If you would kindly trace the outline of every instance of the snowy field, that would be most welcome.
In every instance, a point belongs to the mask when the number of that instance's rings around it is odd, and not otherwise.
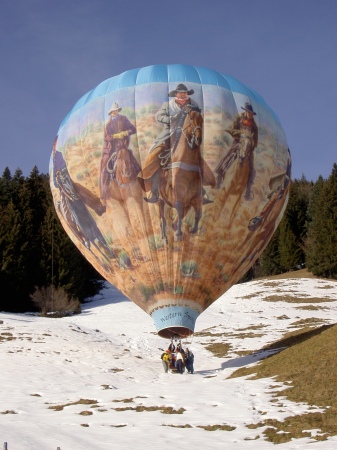
[[[107,288],[103,294],[84,306],[81,315],[59,319],[49,319],[27,314],[0,313],[0,356],[1,360],[0,385],[0,448],[7,441],[9,450],[71,450],[151,449],[257,449],[274,449],[275,445],[265,440],[260,428],[252,429],[246,426],[271,418],[282,420],[286,417],[309,411],[308,405],[292,403],[282,398],[282,407],[271,401],[274,392],[283,388],[271,379],[248,380],[244,378],[227,379],[237,368],[253,364],[267,355],[258,351],[266,345],[281,338],[298,320],[315,317],[326,323],[337,323],[337,282],[303,278],[273,281],[261,280],[235,286],[200,316],[197,322],[195,336],[182,344],[191,347],[195,355],[195,374],[164,373],[160,357],[169,342],[158,337],[151,319],[112,287]],[[317,442],[309,438],[298,439],[276,447],[282,449],[302,449],[310,442],[309,449],[330,450],[337,447],[337,436],[327,441]],[[311,298],[327,298],[327,303],[319,303],[321,309],[314,311],[299,309],[300,304],[281,301],[271,302],[263,299],[275,295],[279,301],[282,297]],[[232,346],[227,357],[217,358],[204,347],[211,342],[226,342]],[[222,424],[228,429],[209,431],[203,427]],[[238,356],[244,350],[255,350],[254,356]]]

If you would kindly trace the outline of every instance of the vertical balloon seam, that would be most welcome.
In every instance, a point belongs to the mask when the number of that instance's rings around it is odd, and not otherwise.
[[[128,221],[128,225],[129,225],[133,233],[133,236],[128,236],[132,253],[132,258],[136,258],[135,254],[137,254],[138,248],[138,244],[136,236],[135,231],[130,215],[129,206],[123,198],[124,191],[124,187],[116,182],[116,186],[119,191],[124,207],[122,207],[126,216]],[[121,104],[120,100],[119,98],[123,96],[122,92],[125,91],[130,88],[123,85],[122,89],[121,87],[116,91],[116,100],[119,105]],[[127,269],[128,274],[131,278],[131,275]],[[118,217],[114,217],[115,220]],[[124,243],[123,245],[123,251],[124,249]]]
[[[238,212],[243,209],[244,210],[245,210],[245,206],[244,205],[246,201],[243,195],[242,194],[239,200],[239,204],[237,208],[237,212]],[[254,106],[252,105],[254,110],[258,110],[259,109],[258,104],[251,93],[249,92],[249,102],[254,104]],[[234,255],[240,252],[237,251],[240,250],[241,242],[237,242],[230,255],[231,260],[233,256]],[[241,271],[237,271],[239,272],[234,277],[235,280],[233,284],[236,284],[245,274],[245,272],[241,274]],[[249,254],[249,251],[246,251],[246,254]],[[259,114],[257,114],[258,119],[259,118]],[[247,90],[250,91],[250,88]],[[250,246],[252,245],[251,243]]]
[[[240,243],[236,243],[236,244],[233,248],[232,246],[232,251],[228,254],[226,263],[224,267],[228,266],[228,260],[230,262],[235,254],[237,253],[237,249],[240,247]],[[234,91],[230,88],[230,92],[232,96],[234,103],[236,106],[236,114],[234,114],[234,116],[240,112],[238,107],[238,103],[234,95],[233,96]],[[229,283],[226,283],[226,288],[224,292],[223,293],[227,291],[231,286],[237,283],[241,277],[238,277],[229,287],[228,289],[227,284]],[[239,200],[239,206],[241,206],[243,201],[243,197],[242,194]],[[226,206],[226,201],[223,205],[223,210],[224,210]],[[229,263],[230,266],[232,264],[230,263]],[[236,208],[239,209],[239,207]]]
[[[155,231],[153,227],[154,222],[151,219],[151,223],[154,239],[154,246],[153,253],[155,253],[157,258],[158,264],[159,273],[161,281],[158,287],[159,293],[162,289],[165,297],[164,291],[165,293],[165,279],[170,282],[172,275],[170,277],[171,270],[169,262],[169,252],[167,246],[164,246],[163,250],[167,264],[162,265],[159,261],[157,254],[156,247],[157,247],[155,235]],[[155,217],[155,219],[158,219],[158,211],[155,210],[159,208],[158,204],[152,205],[149,203],[145,202],[148,209],[149,214],[151,218]],[[162,66],[165,67],[166,73],[166,81],[156,81],[156,84],[163,85],[167,86],[168,72],[167,66]],[[152,304],[151,308],[152,312],[154,308]],[[146,84],[154,84],[149,82]],[[154,272],[154,276],[158,275]]]
[[[218,258],[217,255],[219,255],[219,250],[217,246],[214,246],[214,250],[213,253],[212,258],[215,262]],[[226,206],[226,203],[224,203],[220,205],[220,209],[219,216],[223,212]],[[232,96],[233,102],[234,105],[237,106],[234,98],[233,93],[229,85],[229,89],[227,89],[229,91]],[[228,289],[227,287],[227,283],[226,282],[226,287],[222,289],[222,293],[221,295],[225,293]],[[212,304],[219,297],[214,298],[214,294],[213,296],[212,300]],[[224,231],[223,237],[225,237],[226,236],[227,228]],[[222,76],[226,81],[227,82],[228,82],[226,77]],[[220,106],[226,108],[225,104]],[[221,89],[226,89],[222,85]],[[218,89],[220,89],[220,88],[218,84]],[[226,261],[225,266],[227,262],[228,261]],[[209,305],[207,307],[211,305],[209,303]],[[222,110],[225,111],[225,110],[226,109]]]
[[[87,126],[84,119],[85,110],[85,106],[83,107],[82,107],[79,113],[80,133],[80,138],[82,154],[82,158],[85,163],[87,163],[88,159],[88,155],[87,157],[84,150],[84,140],[83,131],[85,130],[85,126]],[[90,179],[91,190],[93,186],[94,187],[96,187],[90,170],[87,172]],[[84,174],[85,178],[88,175]],[[92,215],[91,211],[88,212]],[[94,90],[90,91],[93,92],[93,91]],[[83,166],[86,167],[86,165]]]
[[[137,211],[138,222],[143,228],[146,244],[146,252],[143,256],[147,259],[147,252],[150,252],[149,256],[151,256],[150,260],[151,264],[151,268],[148,268],[146,264],[144,266],[147,272],[149,278],[154,285],[155,283],[155,273],[159,271],[154,271],[155,267],[160,269],[158,258],[156,253],[154,249],[151,249],[148,240],[148,236],[146,232],[148,225],[146,217],[146,210],[147,204],[143,200],[141,210],[143,214],[144,219],[143,221]],[[138,111],[136,99],[136,95],[137,91],[138,83],[134,86],[134,97],[135,125],[136,129],[135,138],[137,142],[138,159],[142,168],[142,162],[140,152],[140,147],[138,138],[138,134],[137,111]],[[153,232],[152,220],[150,226],[151,226]]]
[[[134,120],[136,129],[135,138],[137,142],[137,153],[138,157],[137,160],[139,159],[141,164],[140,153],[140,148],[138,138],[137,112],[138,110],[136,103],[136,95],[138,83],[136,78],[136,83],[133,89],[134,109],[135,115]],[[146,221],[144,213],[144,200],[140,208],[143,215],[144,221],[139,214],[141,212],[136,209],[136,213],[139,226],[142,227],[142,241],[146,235],[147,236],[146,228]],[[149,269],[146,264],[144,266],[147,272],[148,276],[152,283],[155,281],[153,276],[154,270],[154,266],[153,261],[158,258],[153,258],[152,251],[151,253],[152,258],[150,259],[151,265],[152,270]],[[143,258],[147,258],[147,251],[150,250],[147,237],[146,237],[146,249],[141,248],[139,249]],[[132,148],[131,151],[135,151]],[[139,73],[138,71],[137,77]],[[135,235],[136,237],[136,232]],[[143,244],[144,246],[144,241]],[[138,263],[139,265],[139,260]]]
[[[203,137],[200,151],[202,159],[204,156],[204,142],[205,124],[204,119],[205,121],[205,100],[204,96],[203,85],[200,74],[197,67],[195,67],[196,72],[198,73],[200,89],[201,92],[202,104],[200,107],[202,111],[203,122],[202,123],[202,135]],[[192,241],[193,242],[192,247],[192,255],[194,248],[198,245],[199,239],[199,229]],[[198,300],[199,300],[204,298],[205,294],[203,294],[199,289]],[[190,277],[187,281],[187,287],[193,286],[192,285],[192,280]],[[201,185],[201,190],[202,188],[202,183]]]
[[[204,121],[205,101],[204,98],[203,85],[201,77],[200,72],[197,66],[193,66],[196,73],[196,78],[199,80],[194,82],[200,85],[200,93],[202,101],[202,105],[199,105],[202,112],[203,121],[202,124],[202,134],[203,138],[200,150],[200,155],[203,159],[204,155],[204,134],[205,130]],[[191,240],[189,241],[188,252],[194,254],[193,250],[195,249],[199,241],[199,229],[193,237],[191,246]],[[186,299],[193,301],[193,303],[199,304],[196,300],[200,301],[204,296],[199,289],[198,298],[194,300],[192,299]],[[187,281],[186,291],[192,286],[192,276]],[[203,189],[202,184],[201,180],[201,189]],[[195,304],[193,309],[197,306]],[[198,314],[201,313],[197,310]],[[201,172],[200,175],[201,177]]]
[[[118,104],[118,97],[120,94],[120,89],[115,87],[111,88],[114,83],[120,83],[121,77],[117,76],[118,77],[112,77],[108,87],[104,99],[104,104],[106,107],[107,99],[107,95],[111,92],[115,92],[115,100]],[[103,133],[105,133],[106,120],[105,115],[106,111],[108,111],[111,105],[108,105],[108,108],[105,110],[104,108],[103,119]],[[129,215],[127,206],[126,204],[124,209],[120,204],[120,206],[132,227],[131,223],[129,219]],[[129,284],[132,280],[132,277],[128,270],[125,275],[129,278]],[[121,197],[122,195],[121,187],[116,183],[116,187],[119,191]],[[131,240],[131,248],[136,244],[135,240]],[[116,260],[119,265],[119,251],[116,256]],[[128,297],[129,295],[129,291],[124,290],[124,294]],[[124,250],[124,245],[122,241],[121,242],[122,250]],[[114,215],[114,221],[118,218]],[[117,234],[117,238],[120,239],[118,235]],[[104,141],[104,135],[103,137],[103,143]],[[116,253],[113,251],[114,255]]]
[[[161,287],[164,283],[165,274],[162,272],[163,268],[161,266],[159,261],[157,252],[156,235],[154,227],[154,222],[153,218],[157,218],[154,210],[155,206],[152,205],[143,200],[143,210],[145,215],[147,213],[151,220],[146,226],[150,226],[152,231],[153,241],[152,248],[147,238],[147,243],[152,259],[155,260],[156,264],[152,264],[152,269],[151,278],[154,291],[154,295],[156,295],[158,290],[160,291]],[[143,158],[140,158],[141,168],[143,168]],[[147,308],[149,309],[153,309],[153,305]],[[144,197],[146,196],[146,192],[144,192]],[[158,284],[158,278],[160,279]],[[145,84],[150,84],[149,82]]]
[[[174,260],[173,256],[174,252],[174,239],[171,231],[167,237],[168,241],[165,250],[166,262],[167,260],[168,273],[169,289],[171,289],[170,299],[169,302],[173,307],[173,299],[176,294],[177,290],[175,275]],[[166,88],[166,98],[165,102],[169,102],[168,95],[171,89],[172,77],[172,72],[174,69],[174,65],[167,65],[166,68],[167,77]],[[166,224],[166,228],[172,230],[172,217],[170,213]],[[168,182],[172,187],[172,171],[167,171],[167,178],[171,178]],[[167,216],[167,206],[163,205],[164,210],[163,214]],[[172,253],[172,258],[169,257],[171,251]]]
[[[108,83],[104,94],[102,94],[103,98],[103,109],[101,118],[102,122],[102,144],[104,147],[105,120],[106,111],[108,111],[107,98],[107,94],[108,94],[111,83],[112,78],[110,78]],[[115,261],[118,261],[118,255],[113,248],[113,244],[112,235],[111,233],[111,241],[110,250],[112,253],[114,257]],[[100,184],[101,168],[99,164],[99,168],[98,183]],[[103,155],[103,147],[101,150],[101,159]],[[100,186],[99,184],[98,190],[99,188],[99,197],[100,195]],[[125,295],[124,291],[123,294]],[[113,271],[115,271],[114,268]]]
[[[211,259],[215,261],[217,259],[216,256],[219,252],[218,246],[216,245],[215,245],[211,256],[210,257]],[[222,204],[220,210],[219,215],[225,208],[226,204]],[[204,309],[207,309],[216,299],[213,294],[212,302]],[[226,289],[222,289],[222,294],[227,291],[227,286]],[[233,95],[234,105],[235,103],[236,105],[235,100]],[[219,89],[220,89],[219,84],[217,84],[218,88]],[[225,88],[221,86],[221,89],[225,89]],[[228,90],[230,91],[232,95],[232,93],[231,89]],[[222,103],[221,105],[221,109],[223,107]],[[225,76],[224,78],[226,79]],[[225,233],[224,234],[225,236]]]
[[[209,257],[209,259],[214,261],[216,259],[216,255],[218,254],[219,249],[218,245],[215,245],[212,253],[213,255]],[[212,270],[211,266],[208,266],[208,270],[204,273],[205,279],[208,279],[208,275],[211,270]],[[205,303],[205,299],[206,301],[208,286],[204,291],[202,298]],[[204,109],[204,121],[205,119],[206,109]],[[212,303],[217,299],[215,299],[212,298]],[[218,90],[220,90],[219,87],[218,83],[217,86]],[[207,305],[205,309],[207,309],[209,305]],[[203,140],[203,144],[204,146],[204,142]],[[210,206],[211,207],[214,205]]]
[[[255,103],[254,108],[258,113],[258,120],[263,116],[259,111],[262,107],[265,112],[270,112],[270,109],[266,103],[261,104],[252,97]],[[250,259],[249,267],[260,257],[268,243],[268,240],[263,246],[259,248],[256,252]],[[251,240],[247,249],[244,255],[250,255],[256,246],[254,240]],[[271,117],[274,122],[278,124],[277,116],[273,114]],[[274,223],[274,229],[272,235],[278,227],[277,220]],[[239,278],[240,272],[236,273],[237,281],[239,281],[240,277]],[[240,251],[240,244],[238,244],[234,250],[235,252],[238,248]],[[277,125],[272,128],[278,130]],[[276,145],[280,145],[277,139],[276,141]],[[262,123],[259,121],[259,127]],[[275,156],[276,151],[275,149],[274,156]],[[245,272],[240,275],[243,276]],[[241,202],[243,201],[241,198]],[[250,234],[251,232],[247,233]]]
[[[161,265],[158,258],[157,253],[157,241],[154,226],[155,221],[158,219],[155,209],[158,205],[153,205],[144,201],[143,202],[143,206],[144,210],[148,212],[149,216],[151,219],[149,224],[152,230],[153,242],[153,249],[148,241],[148,243],[151,254],[155,256],[156,266],[156,270],[151,274],[151,278],[154,283],[154,293],[157,294],[157,290],[161,291],[165,286],[164,279],[169,278],[165,269],[169,264]],[[168,260],[168,252],[166,248],[165,251],[166,260]],[[141,159],[141,167],[143,167],[143,162]],[[148,309],[153,310],[153,305]],[[158,84],[163,84],[163,82],[158,82]],[[160,281],[158,276],[155,275],[160,275]],[[146,192],[144,192],[144,196],[146,196]],[[153,84],[149,82],[148,85]]]
[[[177,274],[177,270],[174,263],[174,254],[175,240],[172,231],[168,235],[168,242],[166,252],[166,257],[168,262],[169,270],[169,276],[170,284],[172,283],[171,289],[172,291],[170,301],[170,305],[174,306],[173,298],[180,295],[179,292],[176,278]],[[169,102],[169,92],[175,87],[173,83],[175,67],[177,65],[171,64],[166,66],[167,68],[167,74],[166,97],[166,101]],[[170,178],[169,182],[171,187],[173,184],[173,171],[167,171],[167,178]],[[169,214],[169,220],[166,225],[167,230],[169,226],[171,231],[173,223],[171,214]],[[165,214],[165,210],[167,210],[167,206],[164,205],[164,216]],[[172,252],[172,257],[169,259],[170,251]],[[176,79],[174,82],[176,83]]]
[[[189,262],[189,253],[194,254],[193,250],[196,246],[199,240],[199,232],[197,232],[193,239],[189,241],[186,253],[183,248],[183,251],[181,252],[180,265],[181,268],[183,262],[183,258],[186,257]],[[200,87],[200,91],[202,99],[202,104],[200,107],[204,113],[204,102],[203,86],[200,74],[197,66],[193,66],[194,72],[195,70],[197,80],[193,80],[192,84],[198,84]],[[200,291],[196,299],[188,299],[183,296],[182,301],[184,303],[186,303],[186,300],[191,301],[194,305],[194,309],[198,304],[198,300],[203,300],[204,294]],[[192,278],[188,278],[186,282],[186,289],[183,291],[189,292],[192,285]],[[204,148],[204,139],[202,142],[202,147],[200,151],[202,158],[204,154],[203,150]],[[204,114],[203,115],[203,127],[202,131],[203,135],[205,130],[204,123]],[[197,309],[198,315],[201,314]]]
[[[107,112],[109,107],[107,104],[107,97],[109,90],[111,82],[111,77],[110,80],[106,88],[106,90],[104,94],[102,94],[103,98],[103,109],[101,118],[102,122],[102,144],[104,147],[105,120],[106,112],[106,110]],[[110,250],[116,262],[117,260],[118,262],[118,255],[114,249],[113,250],[113,246],[112,233],[111,234],[111,241]],[[100,184],[101,168],[99,164],[99,168],[98,183]],[[103,155],[103,147],[101,150],[101,159]],[[99,188],[99,197],[100,195],[100,186],[99,184],[98,190]],[[112,266],[112,269],[115,273],[115,270]],[[125,292],[122,293],[127,296]]]
[[[228,261],[231,261],[233,257],[238,251],[239,247],[240,249],[241,242],[238,242],[232,249],[232,250],[228,257]],[[240,275],[240,272],[238,272],[234,278],[235,281],[233,282],[229,288],[235,284],[241,279],[244,274]],[[229,91],[232,93],[233,99],[237,107],[236,115],[237,114],[240,112],[239,110],[237,101],[234,96],[233,93],[232,89]],[[244,203],[243,195],[241,195],[239,202],[239,207],[237,208],[238,210],[240,206],[242,209],[242,203]],[[250,90],[250,88],[246,88],[248,89],[249,92]],[[251,101],[251,97],[249,96],[250,101]],[[228,290],[227,288],[225,292]]]
[[[223,81],[222,81],[220,85],[217,82],[218,89],[225,90],[229,92],[231,96],[233,101],[233,105],[237,106],[231,85],[230,84],[230,79],[229,75],[219,74]],[[213,294],[212,303],[216,301],[219,295],[217,291],[220,291],[220,295],[223,295],[229,288],[227,283],[225,283],[221,290],[217,289],[216,293]],[[215,245],[212,259],[215,261],[220,258],[216,255],[219,255],[219,249]],[[222,214],[226,207],[226,202],[221,205],[219,213],[219,218],[221,214]],[[226,111],[226,105],[221,105],[223,113]],[[227,228],[223,232],[223,237],[225,237],[227,233]],[[228,263],[229,257],[224,263],[224,268]],[[236,114],[234,111],[234,117],[238,113],[238,109],[236,109]],[[223,153],[222,157],[226,156]],[[229,150],[227,148],[227,153]],[[209,304],[207,307],[211,305]]]
[[[200,74],[198,68],[199,67],[194,66],[194,70],[195,70],[199,79],[200,91],[201,91],[202,105],[199,105],[202,112],[203,121],[202,124],[202,135],[203,137],[200,152],[202,158],[204,155],[204,132],[205,128],[204,123],[204,104],[205,106],[203,91],[203,86]],[[192,253],[193,255],[193,251],[197,244],[199,240],[199,229],[193,238],[192,242],[192,246],[190,242],[188,251]],[[190,286],[192,286],[192,279],[188,277],[187,284],[187,291]],[[198,300],[202,299],[203,297],[202,293],[200,291],[198,295]],[[201,190],[202,188],[202,183],[201,185]],[[191,249],[190,247],[192,247],[192,250]]]

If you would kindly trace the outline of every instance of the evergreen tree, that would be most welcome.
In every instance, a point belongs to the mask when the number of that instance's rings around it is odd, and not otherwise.
[[[37,287],[48,286],[52,284],[57,288],[64,288],[69,294],[82,300],[99,292],[104,283],[102,278],[76,248],[63,229],[56,215],[49,185],[49,177],[39,173],[38,168],[34,167],[29,177],[24,178],[20,169],[16,171],[14,177],[11,176],[9,169],[5,170],[0,182],[0,280],[2,291],[7,293],[0,298],[0,310],[17,311],[35,310],[35,307],[30,297]]]
[[[326,277],[337,278],[337,164],[334,164],[331,174],[326,181],[319,180],[315,186],[313,198],[309,209],[311,220],[308,225],[307,255],[307,267],[314,275]]]
[[[274,275],[275,274],[282,273],[282,267],[280,263],[279,244],[279,236],[280,232],[278,227],[270,240],[267,246],[260,257],[258,262],[259,266],[259,275],[262,276]]]
[[[306,225],[308,218],[308,208],[313,187],[313,183],[306,180],[304,176],[302,176],[301,180],[294,180],[291,186],[288,204],[282,221],[280,225],[282,230],[280,237],[280,245],[282,248],[281,265],[287,270],[291,270],[297,265],[305,262]]]
[[[303,250],[299,244],[299,240],[295,235],[290,225],[290,222],[287,214],[285,214],[279,226],[278,246],[279,256],[279,264],[283,271],[288,271],[293,270],[303,262],[304,260]]]
[[[12,178],[11,173],[8,167],[6,167],[1,178],[0,179],[0,205],[7,205],[11,199],[12,197],[12,188],[11,184]]]

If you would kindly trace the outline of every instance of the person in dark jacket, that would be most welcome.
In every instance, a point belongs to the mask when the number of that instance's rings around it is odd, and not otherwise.
[[[185,363],[187,371],[192,374],[194,373],[194,355],[192,351],[188,348],[186,348],[185,359]]]

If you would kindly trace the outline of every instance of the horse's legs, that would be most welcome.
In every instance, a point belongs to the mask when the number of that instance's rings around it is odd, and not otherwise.
[[[251,152],[248,156],[248,168],[249,166],[248,172],[248,176],[245,194],[245,200],[252,200],[252,186],[255,178],[256,172],[255,168],[254,167],[254,154]]]
[[[190,233],[192,234],[196,234],[198,231],[199,223],[202,216],[202,208],[200,203],[195,209],[195,219],[193,228],[190,229]]]
[[[176,201],[173,206],[176,209],[177,213],[177,217],[175,233],[175,239],[177,240],[181,240],[182,234],[182,225],[183,213],[183,209],[182,202],[180,201]]]
[[[166,233],[166,227],[165,208],[164,210],[165,205],[164,201],[161,199],[159,199],[159,208],[160,224],[162,236],[162,239],[167,245],[168,241]]]

